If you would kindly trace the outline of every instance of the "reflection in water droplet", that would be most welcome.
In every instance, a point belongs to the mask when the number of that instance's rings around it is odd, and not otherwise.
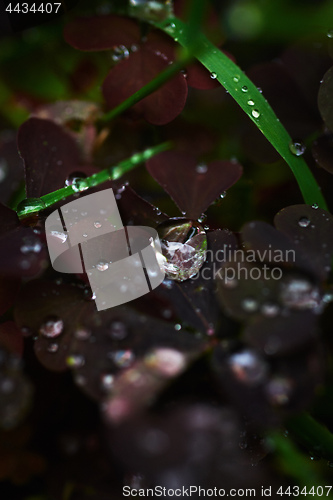
[[[130,350],[120,350],[118,351],[109,353],[108,355],[119,368],[126,368],[130,366],[133,362],[134,360],[134,353]]]
[[[306,149],[305,145],[302,142],[298,141],[291,141],[289,144],[289,148],[292,154],[296,156],[300,156],[303,155]]]
[[[253,109],[251,112],[252,116],[256,119],[258,119],[260,117],[260,113],[257,109]]]
[[[310,220],[306,217],[301,217],[298,222],[298,225],[303,228],[305,228],[309,226],[310,224]]]
[[[171,219],[160,224],[157,229],[161,240],[162,255],[159,263],[163,267],[167,277],[179,281],[184,281],[196,275],[202,266],[206,257],[207,243],[207,239],[205,231],[199,223],[195,221],[187,219]]]
[[[109,268],[109,264],[108,263],[104,261],[100,261],[96,266],[97,270],[101,272],[105,271]]]
[[[232,354],[228,361],[229,366],[232,372],[239,381],[251,385],[255,385],[262,382],[268,371],[268,367],[262,358],[254,351],[248,350],[243,351]]]
[[[59,318],[55,316],[49,316],[43,323],[40,327],[39,329],[39,333],[44,336],[48,338],[53,338],[57,337],[62,333],[64,328],[64,324],[62,320]]]
[[[125,323],[124,323],[120,321],[112,321],[110,325],[109,324],[108,332],[110,337],[115,340],[122,340],[127,337],[128,333],[127,327],[126,327]]]

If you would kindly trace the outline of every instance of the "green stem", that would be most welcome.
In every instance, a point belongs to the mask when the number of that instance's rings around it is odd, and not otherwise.
[[[94,187],[109,180],[116,180],[129,171],[130,171],[140,164],[146,161],[157,154],[172,148],[172,143],[166,142],[147,149],[140,153],[136,153],[129,158],[121,162],[117,165],[103,170],[87,178],[81,179],[75,183],[48,194],[42,196],[38,199],[31,199],[23,200],[17,207],[17,213],[20,218],[33,214],[53,205],[58,202],[78,192],[83,191],[89,188]]]
[[[315,204],[322,208],[327,209],[327,205],[319,187],[307,164],[301,156],[295,156],[290,149],[292,139],[275,114],[273,110],[259,90],[238,66],[220,50],[215,47],[202,33],[198,33],[196,39],[196,46],[192,47],[187,24],[176,18],[170,18],[161,22],[153,22],[154,26],[159,28],[188,50],[192,48],[193,54],[211,73],[231,95],[288,164],[294,174],[306,203],[311,205]]]

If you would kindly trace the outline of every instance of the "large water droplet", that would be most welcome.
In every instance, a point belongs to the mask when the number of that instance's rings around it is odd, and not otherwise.
[[[253,109],[251,112],[252,116],[256,119],[258,119],[260,117],[260,113],[257,109]]]
[[[280,298],[284,305],[292,309],[315,309],[321,306],[322,300],[318,287],[306,279],[304,278],[289,278],[281,283],[281,289]]]
[[[248,87],[247,86],[243,86],[241,90],[243,90],[241,91],[245,93],[248,92]]]
[[[236,378],[240,381],[250,385],[255,385],[262,382],[268,371],[268,367],[262,358],[254,351],[248,350],[243,351],[232,354],[228,361],[229,366]]]
[[[74,172],[66,179],[65,184],[67,186],[71,186],[74,191],[77,192],[81,192],[85,190],[89,187],[86,180],[86,176],[84,173],[80,172]]]
[[[55,230],[51,230],[50,233],[53,237],[57,238],[61,243],[65,243],[68,237],[68,234],[60,231]]]
[[[59,336],[63,331],[64,327],[64,325],[63,321],[59,318],[55,316],[48,316],[50,317],[46,318],[42,324],[39,329],[39,333],[44,336],[48,338],[55,338]]]
[[[199,223],[195,221],[187,219],[170,219],[157,227],[161,242],[161,246],[163,258],[161,259],[161,263],[168,278],[180,281],[184,281],[196,275],[202,266],[205,260],[207,247],[207,239],[205,231]]]
[[[301,217],[298,222],[298,225],[303,228],[305,228],[309,226],[310,224],[310,220],[306,217]]]
[[[305,145],[302,142],[298,141],[291,141],[289,144],[289,148],[292,154],[296,156],[300,156],[303,155],[306,149]]]
[[[44,203],[42,199],[38,198],[27,198],[29,199],[22,200],[19,204],[17,208],[17,213],[19,218],[22,218],[27,216],[31,214],[31,212],[38,212],[46,208]]]
[[[247,102],[248,105],[250,106],[254,106],[255,103],[254,102],[252,99],[249,99]]]

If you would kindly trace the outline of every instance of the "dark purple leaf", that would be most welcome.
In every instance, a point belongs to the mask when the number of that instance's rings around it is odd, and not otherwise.
[[[139,25],[131,19],[115,15],[100,16],[85,18],[78,18],[66,25],[64,32],[64,37],[67,42],[75,48],[85,51],[95,51],[111,49],[117,46],[122,45],[127,47],[131,47],[131,45],[139,43],[140,39],[140,34]]]
[[[243,337],[246,342],[263,353],[271,356],[289,354],[308,342],[313,340],[318,335],[318,317],[310,311],[301,311],[273,317],[268,317],[256,316],[245,328]]]
[[[0,275],[5,276],[21,277],[26,276],[33,276],[45,268],[47,262],[45,245],[40,235],[30,228],[21,226],[17,216],[15,212],[7,207],[0,204]]]
[[[7,133],[0,136],[0,200],[4,203],[8,203],[11,197],[19,187],[21,182],[24,180],[24,172],[22,160],[18,154],[16,142],[16,134]]]
[[[333,172],[333,136],[330,132],[322,135],[312,143],[312,154],[318,166],[324,169],[332,174]]]
[[[141,197],[128,185],[123,185],[117,189],[116,195],[117,203],[124,226],[125,225],[145,225],[153,227],[169,218],[167,216]]]
[[[10,352],[17,355],[18,357],[22,357],[24,345],[23,340],[23,336],[21,330],[17,327],[13,321],[6,321],[0,325],[0,346]]]
[[[308,270],[316,272],[323,280],[327,275],[331,268],[331,263],[333,252],[333,216],[328,212],[319,208],[315,209],[308,205],[294,205],[283,209],[276,215],[274,221],[277,228],[280,232],[288,236],[295,245],[299,254],[302,251],[309,261]]]
[[[67,358],[71,355],[70,348],[74,333],[84,322],[86,317],[97,310],[94,302],[85,300],[83,290],[75,286],[43,281],[32,281],[22,289],[15,306],[15,322],[21,328],[26,328],[38,337],[34,346],[36,354],[40,362],[49,370],[62,371],[68,368]]]
[[[20,280],[16,279],[7,279],[1,276],[0,279],[0,316],[9,309],[14,302],[14,300],[18,292],[20,284]]]
[[[51,121],[35,118],[31,118],[20,127],[18,135],[18,146],[25,165],[27,192],[28,197],[39,197],[61,188],[65,186],[65,182],[73,172],[92,173],[92,167],[80,164],[80,156],[79,151],[74,139],[58,125]]]
[[[333,105],[332,101],[333,83],[333,67],[331,67],[325,74],[320,85],[318,96],[318,104],[320,113],[328,128],[333,132]]]
[[[165,59],[164,55],[160,55],[151,51],[143,45],[139,50],[130,54],[128,58],[119,62],[115,67],[111,69],[103,84],[102,88],[107,104],[110,109],[114,108],[149,82],[168,66],[169,61]],[[180,114],[184,107],[187,95],[187,87],[186,80],[183,74],[179,73],[160,88],[135,105],[133,109],[144,117],[149,122],[155,125],[162,125],[171,121]]]
[[[167,151],[155,156],[147,162],[147,168],[149,172],[154,178],[172,198],[183,213],[190,218],[197,219],[210,205],[223,192],[234,184],[240,177],[242,173],[242,166],[236,162],[217,160],[206,165],[197,163],[194,156],[185,152]]]

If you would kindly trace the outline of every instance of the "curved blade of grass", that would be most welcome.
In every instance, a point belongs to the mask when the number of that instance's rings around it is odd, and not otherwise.
[[[20,218],[25,217],[41,210],[49,207],[62,200],[63,200],[72,195],[103,183],[109,180],[117,180],[127,172],[161,152],[168,150],[172,147],[172,143],[166,142],[147,149],[140,153],[136,153],[129,158],[120,162],[118,165],[108,168],[96,173],[89,177],[83,179],[79,186],[70,185],[43,196],[39,199],[40,203],[37,208],[30,204],[29,206],[29,199],[22,201],[16,209],[17,213]]]
[[[295,156],[290,150],[289,145],[292,139],[277,117],[269,104],[253,83],[235,63],[216,47],[201,33],[197,34],[195,46],[193,45],[191,36],[189,36],[188,25],[177,18],[170,18],[161,22],[153,22],[154,26],[161,29],[194,55],[212,74],[230,94],[250,118],[287,163],[295,176],[306,204],[315,205],[327,210],[326,202],[316,181],[305,161],[301,156]]]

